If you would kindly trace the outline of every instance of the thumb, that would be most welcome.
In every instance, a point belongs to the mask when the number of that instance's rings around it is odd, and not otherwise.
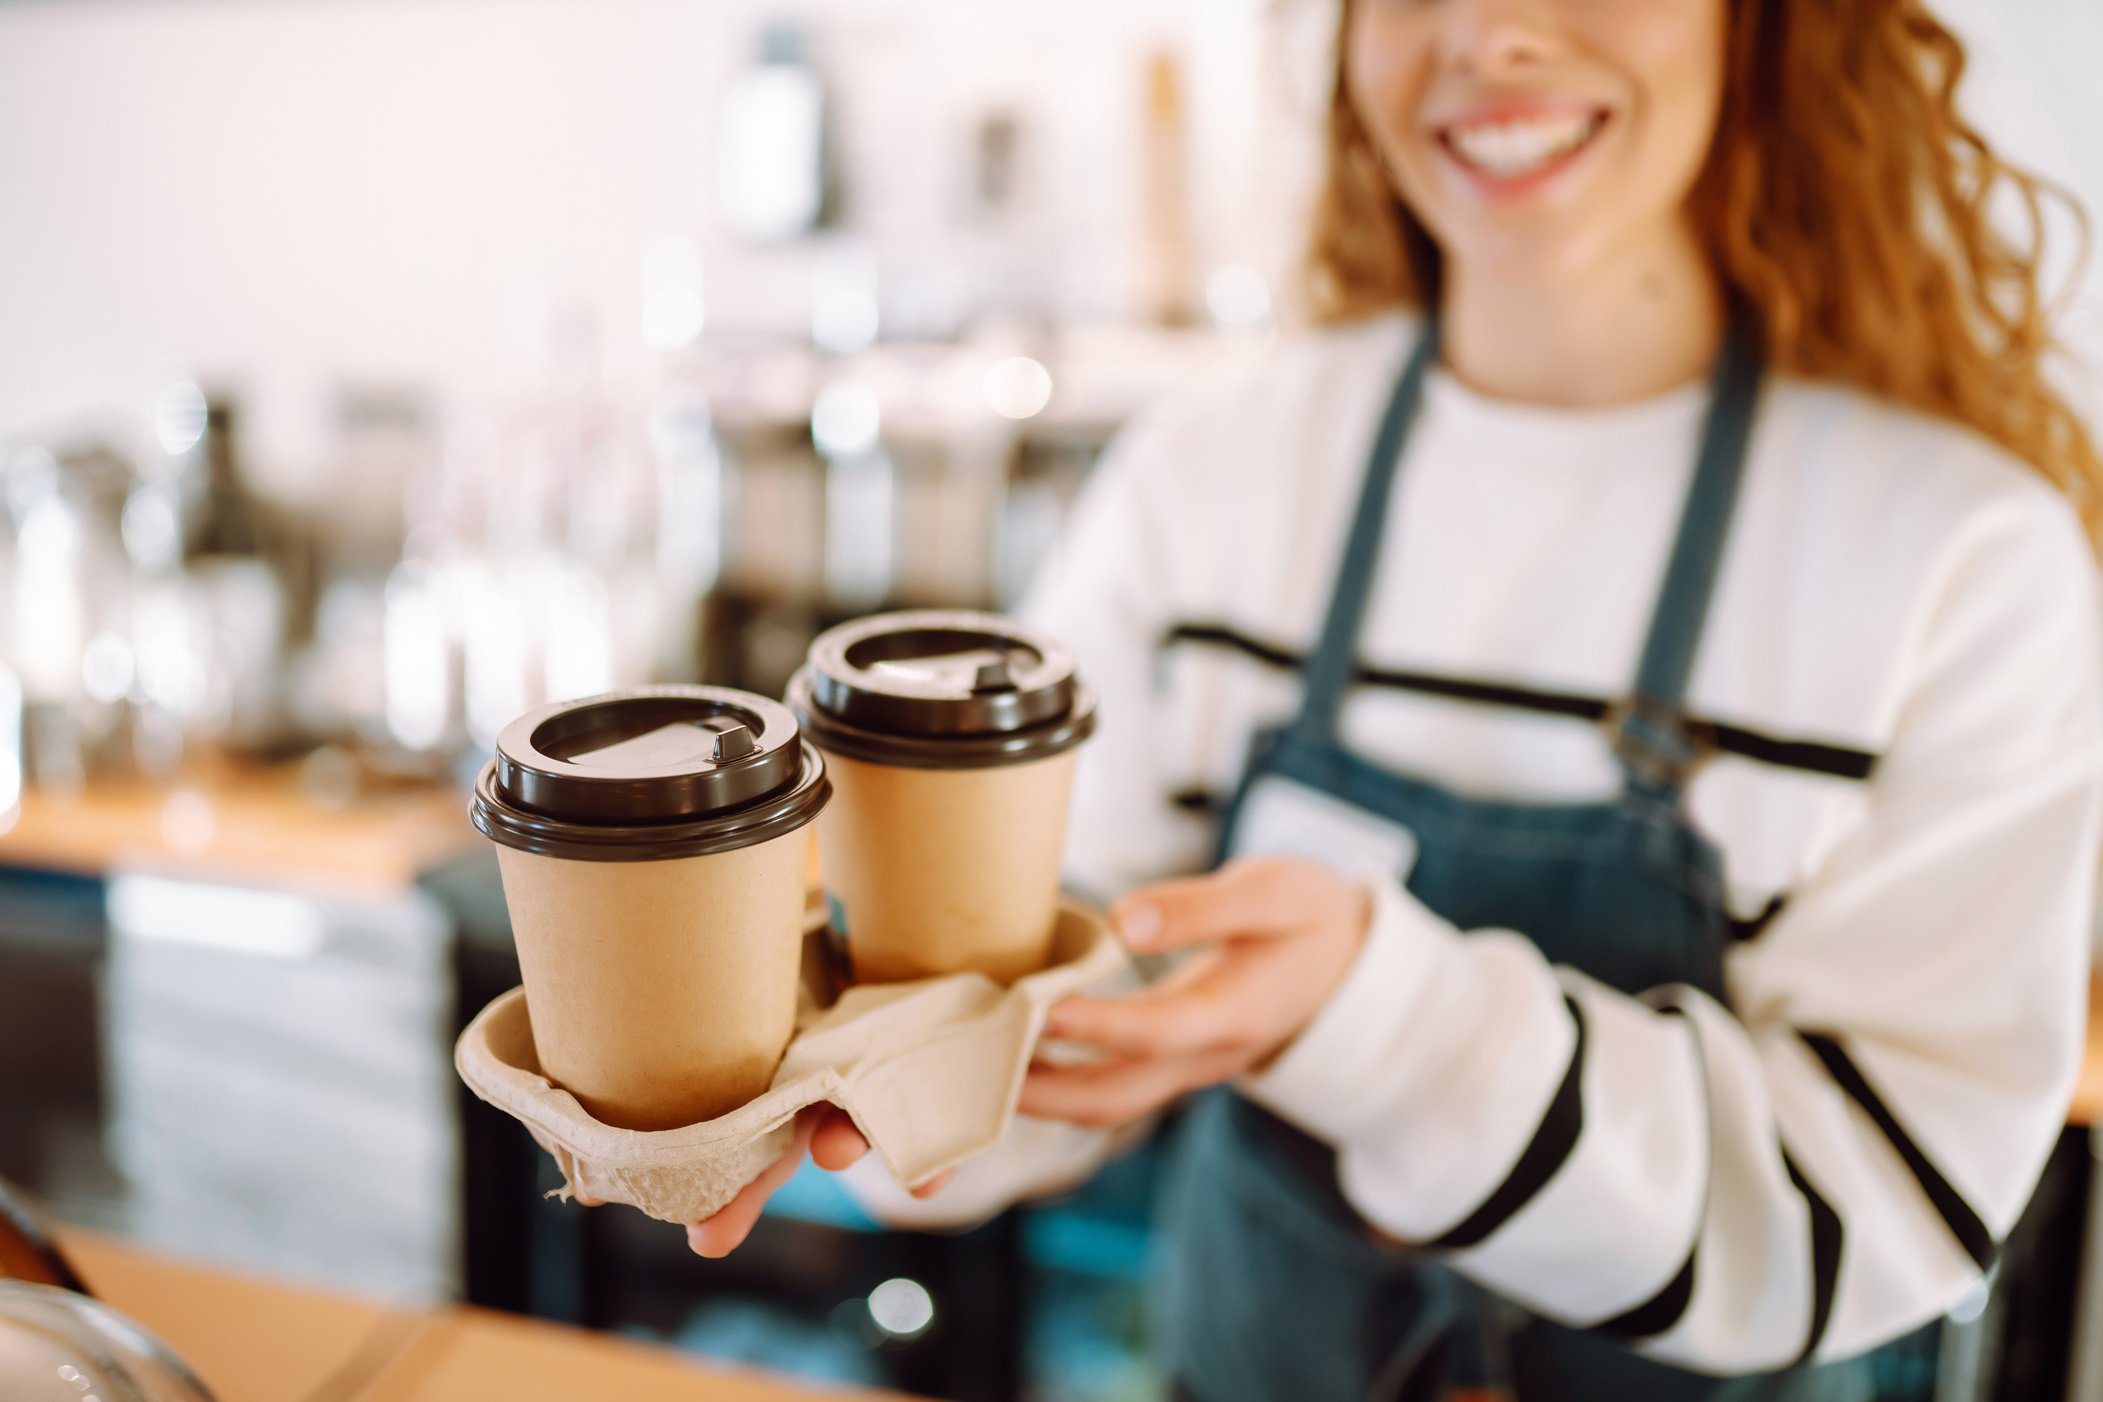
[[[1111,916],[1126,944],[1138,951],[1164,951],[1187,948],[1234,938],[1265,937],[1288,934],[1305,926],[1324,895],[1341,880],[1305,861],[1260,857],[1237,860],[1210,874],[1158,883],[1131,893],[1112,905]]]

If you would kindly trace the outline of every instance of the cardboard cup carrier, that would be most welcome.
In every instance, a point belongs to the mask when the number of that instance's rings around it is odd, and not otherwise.
[[[507,725],[478,781],[470,812],[474,824],[496,843],[540,1068],[604,1124],[649,1131],[709,1120],[765,1092],[793,1033],[798,1002],[809,825],[829,797],[825,768],[783,705],[748,693],[707,687],[659,687],[543,707]]]
[[[1093,723],[1093,705],[1055,653],[999,633],[997,649],[1020,664],[1025,681],[1065,667],[1065,714],[964,743],[1010,756],[1001,762],[927,771],[870,763],[859,814],[876,822],[923,820],[914,841],[845,849],[881,863],[840,888],[866,918],[855,961],[899,976],[948,962],[944,976],[837,989],[823,911],[805,909],[808,826],[828,805],[831,771],[783,706],[743,692],[701,687],[657,687],[542,708],[507,727],[478,782],[470,813],[495,843],[525,982],[474,1017],[456,1045],[455,1067],[476,1095],[522,1122],[563,1171],[565,1187],[672,1222],[698,1222],[719,1210],[789,1147],[795,1115],[818,1100],[844,1108],[901,1183],[920,1183],[995,1143],[1006,1130],[1047,1010],[1058,999],[1120,977],[1129,961],[1100,913],[1056,899],[1056,866],[1071,748]],[[920,878],[922,861],[963,873],[964,902]],[[947,821],[942,805],[977,795],[976,822]],[[984,879],[987,861],[1029,890],[1024,900]],[[917,918],[933,919],[939,939],[915,939]],[[962,781],[923,790],[912,778]],[[909,782],[885,786],[893,767]],[[1005,842],[981,830],[1004,824]]]
[[[1066,649],[1032,629],[1000,616],[972,612],[916,611],[873,616],[822,633],[789,687],[788,699],[806,735],[825,755],[835,797],[818,819],[820,864],[834,923],[858,983],[908,980],[969,970],[1006,984],[1052,963],[1062,846],[1077,748],[1093,731],[1097,706]]]
[[[1127,956],[1099,913],[1068,902],[1058,915],[1054,966],[1005,987],[975,972],[913,982],[849,986],[831,1002],[820,978],[808,979],[795,1037],[767,1092],[714,1120],[650,1132],[619,1129],[591,1117],[571,1094],[544,1074],[535,1058],[536,1008],[530,1021],[519,989],[498,997],[469,1024],[456,1048],[456,1066],[476,1095],[522,1122],[565,1175],[561,1196],[581,1192],[600,1200],[629,1204],[664,1222],[693,1223],[713,1215],[789,1148],[796,1114],[820,1100],[845,1109],[898,1181],[912,1187],[990,1147],[1006,1133],[1049,1006],[1070,993],[1104,988],[1128,969]],[[814,921],[805,971],[816,974],[827,966],[821,911]]]

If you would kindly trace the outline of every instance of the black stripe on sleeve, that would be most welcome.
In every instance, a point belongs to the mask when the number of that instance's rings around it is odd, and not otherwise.
[[[1406,670],[1359,667],[1354,679],[1362,685],[1407,691],[1449,699],[1560,716],[1595,723],[1604,719],[1611,707],[1605,699]]]
[[[1696,1216],[1694,1240],[1680,1269],[1653,1297],[1614,1317],[1592,1326],[1595,1331],[1630,1342],[1655,1337],[1672,1329],[1684,1315],[1692,1299],[1700,1240],[1705,1228],[1707,1193],[1705,1186],[1701,1211]],[[1680,1018],[1687,1024],[1687,1033],[1699,1063],[1701,1056],[1700,1041],[1683,1006],[1675,1003],[1653,1003],[1652,1008],[1658,1015]],[[1705,1064],[1700,1074],[1705,1139],[1713,1141],[1712,1115]],[[1669,990],[1653,990],[1655,996],[1670,996]]]
[[[1586,1023],[1577,1002],[1565,994],[1565,1002],[1574,1024],[1575,1038],[1566,1075],[1547,1108],[1532,1138],[1505,1179],[1478,1208],[1452,1229],[1426,1244],[1432,1248],[1459,1249],[1479,1244],[1509,1220],[1540,1192],[1569,1158],[1581,1135],[1584,1120],[1581,1085],[1586,1043]]]
[[[1594,1326],[1594,1330],[1620,1339],[1632,1341],[1659,1336],[1674,1327],[1683,1316],[1692,1298],[1696,1269],[1698,1246],[1687,1257],[1679,1271],[1655,1296],[1623,1313]]]
[[[1725,913],[1730,937],[1733,943],[1742,943],[1757,939],[1781,912],[1786,907],[1787,895],[1777,894],[1769,899],[1760,912],[1748,919],[1742,919]]]
[[[1189,622],[1180,622],[1171,626],[1161,642],[1164,648],[1184,643],[1217,646],[1233,650],[1282,670],[1299,670],[1303,660],[1300,655],[1282,647],[1262,641],[1223,625]]]
[[[1839,1215],[1807,1179],[1785,1146],[1782,1150],[1783,1163],[1791,1181],[1806,1203],[1809,1223],[1813,1292],[1805,1345],[1796,1362],[1801,1364],[1811,1359],[1822,1341],[1830,1322],[1844,1240],[1844,1229]]]
[[[1997,1245],[1983,1220],[1918,1146],[1835,1038],[1823,1033],[1800,1031],[1799,1036],[1824,1065],[1835,1082],[1875,1123],[1899,1155],[1953,1236],[1982,1272],[1990,1267],[1997,1253]]]
[[[1819,742],[1781,739],[1738,727],[1714,722],[1696,722],[1697,728],[1705,726],[1712,740],[1721,751],[1774,766],[1814,772],[1851,780],[1868,780],[1874,771],[1878,757],[1871,752]]]
[[[1168,800],[1177,810],[1203,817],[1216,818],[1222,815],[1228,802],[1218,794],[1200,787],[1190,787],[1170,794]]]
[[[1403,670],[1359,667],[1354,672],[1355,683],[1594,722],[1603,721],[1612,706],[1601,698]],[[1765,764],[1853,780],[1865,780],[1873,773],[1878,756],[1866,751],[1814,741],[1782,739],[1735,726],[1689,717],[1686,723],[1690,731],[1719,750]],[[1215,623],[1181,622],[1170,627],[1161,639],[1163,649],[1184,644],[1225,648],[1280,670],[1298,671],[1303,659],[1293,651]]]

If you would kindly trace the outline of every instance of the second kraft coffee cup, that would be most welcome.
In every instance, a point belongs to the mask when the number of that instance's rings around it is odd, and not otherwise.
[[[1031,628],[992,614],[950,611],[916,611],[873,616],[822,633],[789,686],[788,700],[806,734],[826,755],[835,798],[819,821],[819,856],[833,924],[857,981],[882,982],[975,971],[1005,983],[1048,966],[1057,911],[1060,863],[1076,750],[1096,725],[1095,695],[1078,679],[1070,652]]]
[[[826,767],[783,705],[757,695],[723,688],[666,685],[541,707],[506,726],[476,785],[470,817],[496,845],[540,1070],[604,1123],[626,1129],[666,1129],[713,1119],[766,1092],[793,1032],[799,985],[810,825],[830,796]]]

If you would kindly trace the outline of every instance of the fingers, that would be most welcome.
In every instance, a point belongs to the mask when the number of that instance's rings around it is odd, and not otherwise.
[[[846,1169],[866,1154],[870,1146],[847,1113],[827,1105],[811,1138],[811,1156],[821,1169],[837,1172]]]
[[[1209,963],[1191,977],[1169,980],[1122,998],[1069,997],[1054,1006],[1047,1015],[1046,1032],[1053,1037],[1085,1043],[1127,1057],[1169,1057],[1253,1045],[1264,1038],[1270,1027],[1262,989],[1252,976],[1250,955],[1239,954]]]
[[[1355,889],[1345,879],[1314,863],[1290,858],[1264,857],[1238,860],[1209,875],[1163,882],[1135,892],[1112,905],[1112,916],[1121,935],[1134,950],[1163,951],[1224,940],[1291,933],[1307,924],[1342,893]]]
[[[912,1196],[923,1199],[932,1197],[953,1180],[956,1174],[956,1169],[946,1170],[927,1182],[909,1190]]]
[[[1047,1017],[1047,1031],[1061,1039],[1097,1047],[1117,1058],[1174,1058],[1216,1053],[1241,1053],[1252,1063],[1302,1025],[1332,986],[1328,967],[1337,960],[1323,941],[1242,941],[1221,947],[1190,969],[1124,998],[1073,997],[1054,1005]]]
[[[1166,967],[1164,972],[1125,996],[1134,999],[1157,999],[1182,990],[1207,977],[1230,953],[1229,946],[1215,945],[1184,952]]]
[[[793,1144],[752,1183],[743,1188],[732,1201],[707,1220],[687,1227],[688,1246],[698,1255],[712,1259],[726,1256],[744,1241],[758,1219],[769,1197],[798,1170],[825,1107],[812,1107],[798,1116]]]
[[[1167,1059],[1124,1061],[1065,1067],[1033,1066],[1025,1080],[1017,1111],[1025,1115],[1091,1127],[1122,1126],[1154,1113],[1187,1092],[1225,1080],[1240,1070],[1247,1056],[1241,1051],[1217,1051]]]
[[[1106,1003],[1154,1004],[1166,1000],[1212,976],[1224,960],[1240,953],[1220,946],[1191,951],[1172,962],[1160,976],[1114,998],[1071,995],[1054,1004],[1047,1011],[1043,1034],[1051,1039],[1068,1036],[1069,1011],[1079,1006]]]
[[[842,1171],[869,1153],[870,1145],[847,1113],[828,1105],[815,1130],[811,1143],[811,1157],[818,1166],[829,1171]],[[927,1198],[938,1192],[954,1178],[954,1170],[948,1170],[910,1191],[914,1197]]]
[[[757,1222],[769,1198],[798,1170],[806,1153],[822,1168],[835,1171],[848,1167],[869,1152],[869,1144],[844,1111],[823,1103],[808,1107],[799,1114],[791,1147],[711,1218],[687,1227],[688,1246],[697,1254],[711,1259],[725,1257],[741,1245]],[[915,1196],[925,1198],[939,1191],[955,1176],[951,1170],[912,1190]]]

